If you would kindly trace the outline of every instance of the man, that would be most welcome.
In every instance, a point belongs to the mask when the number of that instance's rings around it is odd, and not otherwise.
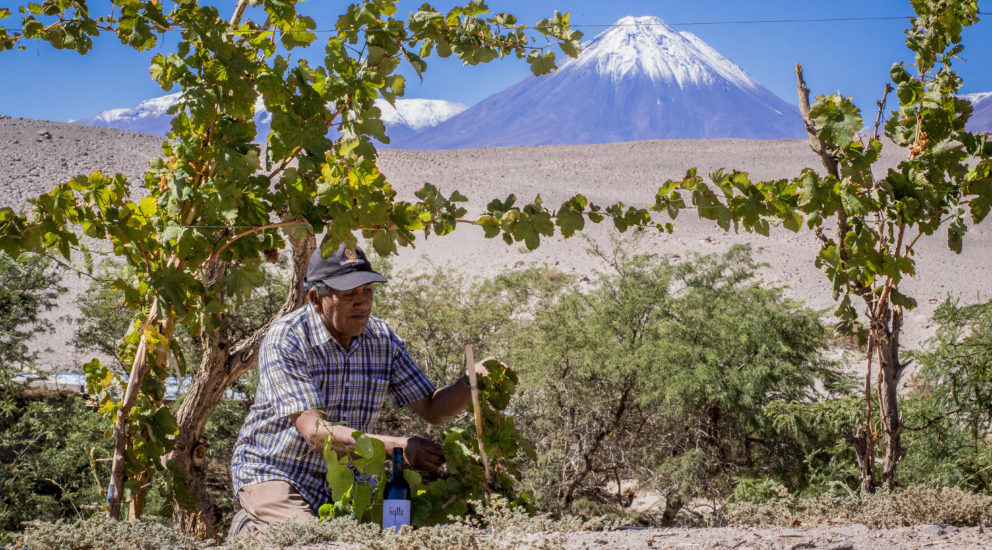
[[[465,374],[455,383],[438,390],[410,358],[401,339],[382,321],[371,315],[375,283],[386,283],[386,278],[373,270],[361,248],[350,249],[342,245],[325,260],[318,250],[311,256],[305,280],[308,304],[278,320],[269,331],[260,349],[259,383],[254,403],[236,442],[232,463],[234,490],[242,509],[236,517],[230,533],[246,532],[257,536],[272,524],[290,520],[305,521],[316,519],[315,509],[331,500],[322,450],[327,437],[340,457],[354,450],[353,430],[370,432],[388,394],[397,407],[406,406],[433,425],[441,425],[465,409],[471,395]],[[416,470],[435,471],[445,460],[440,446],[424,438],[369,434],[384,441],[388,457],[396,447],[402,448],[407,462]],[[476,371],[487,374],[480,362]]]

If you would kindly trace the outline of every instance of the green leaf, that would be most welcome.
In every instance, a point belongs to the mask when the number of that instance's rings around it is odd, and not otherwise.
[[[187,485],[187,474],[183,466],[176,458],[167,462],[167,468],[171,475],[171,479],[169,485],[172,498],[187,510],[194,510],[199,500]]]
[[[482,215],[476,220],[476,224],[482,227],[486,238],[493,238],[500,234],[501,228],[499,221],[494,217],[490,215]]]
[[[538,50],[534,50],[527,56],[527,62],[529,63],[531,71],[535,76],[539,76],[547,74],[555,70],[556,68],[554,52],[550,51],[541,54]]]
[[[350,493],[354,483],[354,472],[347,465],[347,459],[339,460],[337,454],[330,448],[330,437],[325,444],[324,456],[327,464],[327,470],[326,479],[331,489],[332,498],[336,503],[344,501]]]
[[[903,307],[907,309],[914,309],[918,306],[916,300],[908,296],[901,293],[897,289],[893,288],[890,292],[890,301],[895,305]]]
[[[899,84],[911,79],[910,75],[905,69],[902,62],[894,63],[890,70],[890,77],[894,83]]]
[[[373,237],[373,247],[380,256],[385,257],[397,252],[396,244],[394,239],[390,232],[382,230],[384,231],[377,231]]]
[[[566,238],[573,236],[576,232],[581,231],[584,227],[585,221],[581,213],[571,208],[564,208],[559,210],[556,217],[555,223],[560,228],[562,235]]]
[[[869,212],[868,200],[860,195],[860,189],[854,185],[841,185],[840,198],[845,212],[849,215],[863,215]]]
[[[948,247],[953,251],[957,253],[961,253],[963,244],[963,237],[968,229],[960,216],[955,216],[948,227],[947,239]]]
[[[864,126],[860,111],[853,103],[849,97],[843,97],[836,95],[826,96],[819,96],[811,109],[811,116],[819,128],[819,137],[825,142],[842,149],[847,148],[855,139]]]
[[[373,494],[373,489],[371,485],[367,483],[356,484],[353,490],[352,505],[353,514],[357,519],[362,520],[371,507]]]
[[[173,436],[178,434],[179,430],[177,422],[171,411],[168,407],[160,407],[150,418],[151,424],[155,429],[156,433],[162,436]]]
[[[971,185],[970,190],[974,197],[969,204],[972,220],[974,224],[978,224],[982,222],[992,209],[992,179],[984,179]]]

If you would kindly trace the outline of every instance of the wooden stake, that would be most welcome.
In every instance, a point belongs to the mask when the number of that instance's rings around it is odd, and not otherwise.
[[[483,496],[485,504],[488,506],[488,493],[490,489],[489,484],[490,476],[488,460],[481,437],[483,432],[483,421],[478,389],[473,350],[471,344],[467,344],[465,350],[467,368],[466,369],[470,385],[471,398],[473,406],[477,433],[477,439],[485,476],[485,491]]]

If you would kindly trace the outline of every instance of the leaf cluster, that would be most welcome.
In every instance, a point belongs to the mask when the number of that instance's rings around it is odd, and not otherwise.
[[[505,413],[518,382],[516,372],[497,361],[486,362],[490,374],[479,378],[479,389],[482,402],[483,434],[455,427],[446,429],[442,435],[442,447],[445,457],[446,471],[436,479],[426,480],[417,471],[406,469],[402,472],[411,489],[412,511],[411,522],[415,527],[446,523],[450,516],[465,516],[470,510],[471,501],[481,501],[488,495],[499,496],[512,505],[531,510],[524,495],[519,495],[516,487],[522,475],[516,463],[523,457],[534,458],[534,451],[511,417]],[[338,457],[328,438],[323,451],[327,466],[327,480],[334,502],[323,504],[318,511],[321,518],[353,517],[361,522],[381,523],[382,506],[385,484],[385,445],[379,440],[356,430],[353,435],[357,446],[350,457]],[[480,439],[489,461],[490,479],[486,478],[479,448]]]

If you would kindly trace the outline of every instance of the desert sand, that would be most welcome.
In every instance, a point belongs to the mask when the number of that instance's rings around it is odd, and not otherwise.
[[[790,140],[768,141],[724,139],[637,142],[579,146],[510,147],[447,151],[382,150],[380,166],[402,198],[413,199],[413,193],[427,181],[449,194],[456,189],[469,198],[469,217],[479,213],[489,200],[514,193],[521,202],[539,196],[551,208],[578,192],[602,206],[618,201],[637,206],[650,206],[658,187],[668,179],[681,178],[692,166],[704,175],[717,168],[747,170],[755,179],[790,178],[806,167],[820,169],[819,162],[805,141]],[[0,117],[0,205],[22,210],[29,199],[74,176],[99,170],[124,174],[141,196],[143,174],[149,161],[160,154],[163,137],[64,123]],[[689,255],[721,252],[738,243],[749,243],[759,251],[756,258],[767,264],[760,275],[766,282],[787,287],[787,295],[823,311],[834,305],[827,279],[813,264],[820,242],[808,231],[773,230],[771,237],[725,231],[689,210],[678,216],[672,235],[647,230],[637,241],[637,249],[678,260]],[[598,225],[589,224],[583,234],[566,240],[559,236],[543,240],[537,251],[528,252],[521,242],[508,246],[500,239],[485,239],[479,227],[465,227],[448,236],[417,239],[416,248],[402,248],[394,261],[399,274],[435,269],[454,269],[483,278],[517,266],[547,265],[586,276],[604,268],[587,253],[590,243],[608,244],[616,232],[608,221]],[[970,303],[992,298],[987,282],[992,266],[992,222],[969,229],[961,256],[947,249],[945,232],[922,238],[917,246],[917,277],[904,283],[905,292],[919,300],[919,308],[907,313],[903,347],[916,348],[935,331],[930,319],[936,306],[948,297]],[[54,331],[35,340],[36,347],[43,350],[40,367],[48,371],[74,371],[93,354],[74,351],[67,343],[72,335],[72,319],[80,315],[73,301],[90,283],[66,270],[65,283],[69,288],[58,310],[49,314],[55,325]],[[885,149],[882,168],[894,167],[906,153],[891,145]]]

